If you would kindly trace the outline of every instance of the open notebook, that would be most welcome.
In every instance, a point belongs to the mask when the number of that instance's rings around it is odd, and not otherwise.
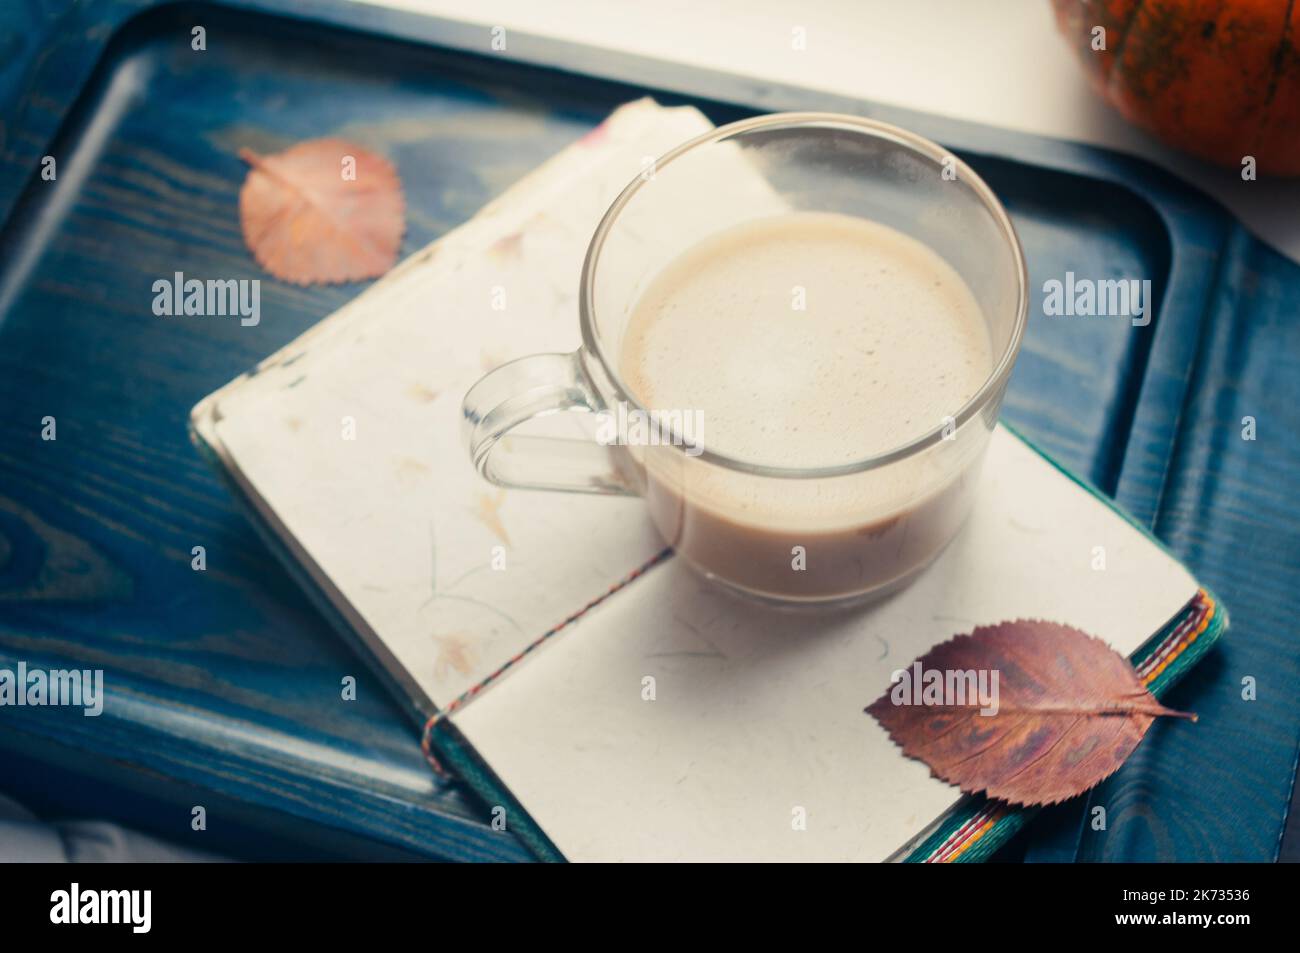
[[[1023,822],[1025,813],[963,795],[902,754],[863,708],[888,687],[891,673],[959,631],[1023,616],[1068,621],[1129,655],[1157,694],[1207,649],[1224,626],[1224,614],[1184,567],[1110,505],[1003,427],[994,434],[972,519],[938,560],[910,587],[873,607],[825,614],[771,612],[726,595],[695,577],[662,546],[637,499],[495,489],[478,478],[460,441],[460,398],[481,373],[517,356],[577,348],[576,291],[585,246],[605,208],[647,161],[710,127],[700,112],[642,101],[620,108],[599,128],[510,189],[469,222],[412,257],[341,310],[194,407],[190,424],[196,443],[222,470],[269,539],[340,628],[358,638],[420,721],[430,755],[506,811],[506,824],[544,858],[679,860],[731,859],[966,860],[984,857]],[[739,175],[726,183],[766,201],[762,183]],[[1105,548],[1105,571],[1092,568],[1097,546]]]

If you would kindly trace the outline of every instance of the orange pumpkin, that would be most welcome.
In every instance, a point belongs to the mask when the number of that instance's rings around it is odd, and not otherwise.
[[[1295,0],[1052,0],[1059,28],[1077,52],[1095,88],[1128,119],[1172,146],[1219,164],[1241,168],[1246,156],[1254,156],[1259,172],[1300,176],[1300,3]],[[1097,49],[1097,26],[1104,29],[1104,49]]]

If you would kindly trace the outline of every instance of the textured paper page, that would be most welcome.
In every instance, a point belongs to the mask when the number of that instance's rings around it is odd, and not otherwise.
[[[712,127],[694,108],[664,108],[644,99],[619,109],[596,131],[558,156],[463,226],[405,262],[359,298],[196,408],[194,425],[351,625],[362,634],[420,707],[444,706],[663,548],[638,500],[498,489],[478,477],[462,444],[460,404],[465,392],[485,371],[531,353],[575,350],[579,343],[577,296],[582,259],[597,223],[615,196],[657,156]],[[712,167],[698,170],[700,190],[734,190],[753,209],[779,201],[758,172],[723,152]],[[726,226],[706,219],[709,204],[678,194],[666,220],[676,230]],[[578,431],[578,415],[567,414],[546,422]],[[670,243],[646,234],[651,251]]]
[[[1004,428],[993,439],[971,519],[939,559],[908,588],[869,608],[836,613],[776,611],[750,604],[699,580],[678,558],[661,565],[577,622],[453,717],[454,723],[569,860],[884,860],[955,805],[961,794],[902,753],[863,708],[888,688],[891,675],[939,642],[983,624],[1018,618],[1046,618],[1075,624],[1127,655],[1160,629],[1196,594],[1197,584],[1180,564]],[[1096,546],[1105,547],[1105,570],[1092,569]],[[794,811],[806,811],[806,830],[793,829]],[[654,678],[655,700],[642,697],[646,677]]]

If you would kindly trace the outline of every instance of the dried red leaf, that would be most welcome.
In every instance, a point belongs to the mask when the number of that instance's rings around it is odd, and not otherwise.
[[[239,154],[251,167],[240,193],[240,218],[245,242],[260,265],[278,278],[297,285],[337,283],[378,277],[394,265],[404,230],[404,201],[400,180],[392,164],[383,157],[343,140],[327,138],[303,142],[280,153],[263,157],[243,148]]]
[[[906,681],[899,681],[867,708],[907,755],[928,764],[933,775],[971,793],[982,792],[1015,805],[1054,804],[1078,795],[1112,774],[1130,756],[1156,716],[1195,718],[1163,707],[1147,690],[1128,661],[1103,642],[1075,628],[1046,621],[1020,620],[977,629],[936,646],[911,664]],[[985,673],[985,690],[992,690],[992,673],[998,673],[996,714],[981,714],[981,701],[946,692],[939,704],[901,703],[904,687],[933,680],[929,672],[939,672],[946,685],[957,686],[953,673]]]

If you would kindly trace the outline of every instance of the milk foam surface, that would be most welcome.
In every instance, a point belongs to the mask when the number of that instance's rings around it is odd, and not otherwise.
[[[830,213],[793,212],[729,228],[686,251],[657,276],[639,300],[624,335],[620,371],[632,392],[648,408],[702,411],[706,449],[752,463],[803,469],[844,464],[891,450],[941,425],[976,393],[991,373],[992,354],[986,325],[976,300],[958,273],[928,246],[891,228],[864,219]]]

